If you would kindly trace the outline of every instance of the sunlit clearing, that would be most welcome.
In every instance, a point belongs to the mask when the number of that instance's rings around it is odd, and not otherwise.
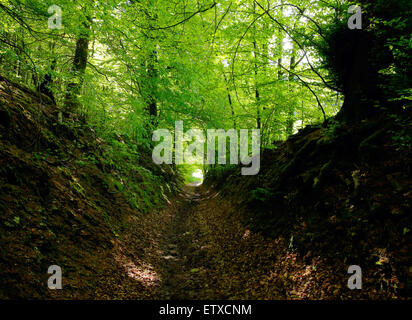
[[[191,186],[199,186],[203,183],[204,177],[203,168],[201,165],[195,164],[191,164],[189,165],[184,165],[180,166],[180,171],[183,175],[186,185]]]
[[[198,186],[202,184],[204,179],[203,172],[201,169],[197,169],[196,171],[192,172],[191,177],[192,177],[194,181],[190,184]]]
[[[192,177],[199,178],[202,180],[203,180],[203,173],[201,169],[197,169],[196,171],[192,173]]]

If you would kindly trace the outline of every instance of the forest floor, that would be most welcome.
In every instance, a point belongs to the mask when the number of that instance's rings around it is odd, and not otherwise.
[[[308,261],[289,248],[288,240],[280,238],[274,239],[265,237],[258,233],[254,233],[242,224],[240,214],[233,211],[233,205],[225,199],[220,197],[216,190],[202,186],[198,187],[186,186],[171,206],[165,208],[160,215],[168,216],[169,221],[166,228],[162,227],[163,233],[158,233],[160,242],[157,261],[158,265],[153,267],[157,272],[157,278],[151,298],[158,299],[324,299],[339,299],[368,298],[368,296],[379,296],[379,292],[366,290],[362,292],[347,289],[347,271],[344,265],[329,265],[326,259],[319,256]],[[147,227],[155,229],[160,227],[154,219]]]
[[[233,299],[258,298],[275,299],[284,298],[277,287],[270,288],[265,280],[269,275],[266,270],[274,264],[273,253],[274,245],[273,241],[268,241],[262,237],[250,235],[250,231],[245,229],[240,222],[226,215],[225,204],[217,199],[218,192],[201,187],[185,186],[179,196],[178,205],[172,214],[170,222],[162,239],[162,246],[159,270],[159,282],[153,298],[166,299]],[[170,207],[165,209],[164,214],[170,214]]]
[[[266,237],[249,229],[242,219],[242,213],[233,206],[233,199],[221,195],[218,189],[204,185],[197,187],[185,186],[179,196],[160,212],[158,216],[168,216],[167,226],[162,226],[162,232],[158,232],[159,248],[156,268],[158,276],[151,298],[156,299],[283,299],[390,299],[396,298],[393,292],[384,289],[380,283],[385,283],[377,276],[376,268],[363,270],[363,290],[350,290],[347,285],[349,276],[347,272],[348,263],[342,259],[328,259],[329,251],[324,251],[316,255],[311,252],[304,254],[300,253],[291,246],[290,240],[282,237]],[[159,230],[159,220],[151,220],[152,224],[147,227]]]

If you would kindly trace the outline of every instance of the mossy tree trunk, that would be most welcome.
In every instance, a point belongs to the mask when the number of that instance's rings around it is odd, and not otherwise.
[[[79,33],[78,38],[76,42],[76,46],[72,69],[72,80],[67,86],[65,100],[65,107],[66,111],[72,113],[77,111],[79,105],[78,96],[80,93],[83,84],[84,78],[84,72],[85,72],[88,60],[88,49],[89,45],[90,35],[91,20],[88,18],[83,24],[82,29]]]

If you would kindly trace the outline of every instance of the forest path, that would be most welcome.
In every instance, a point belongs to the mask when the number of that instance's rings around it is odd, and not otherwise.
[[[217,190],[202,187],[185,186],[176,202],[176,209],[172,216],[161,241],[161,262],[156,267],[160,280],[154,294],[154,299],[283,299],[284,295],[272,278],[272,271],[277,269],[274,257],[278,249],[278,244],[274,241],[253,233],[242,224],[240,216],[233,208],[233,204],[220,198]]]
[[[200,239],[197,238],[198,233],[197,226],[193,225],[190,221],[191,216],[197,211],[202,204],[204,205],[207,200],[204,193],[194,186],[186,186],[181,193],[182,200],[176,214],[168,227],[168,229],[163,246],[163,252],[161,270],[162,283],[158,291],[159,298],[164,299],[195,299],[205,295],[205,287],[208,287],[207,282],[204,276],[204,272],[208,266],[206,255],[202,254],[203,247],[199,244]]]

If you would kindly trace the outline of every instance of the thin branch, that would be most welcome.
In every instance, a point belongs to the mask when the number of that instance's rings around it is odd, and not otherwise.
[[[200,13],[206,12],[207,11],[215,7],[217,3],[215,1],[211,6],[203,9],[199,9],[198,11],[194,12],[191,14],[186,18],[180,21],[168,26],[158,27],[150,27],[138,26],[139,28],[153,31],[156,30],[163,30],[173,28],[179,25],[184,23],[189,20],[193,17]]]
[[[302,79],[299,75],[294,72],[290,70],[289,70],[280,64],[279,65],[280,67],[297,77],[310,91],[315,97],[320,108],[323,114],[324,120],[325,122],[326,120],[326,115],[323,107],[317,95],[312,89],[307,82]]]
[[[276,23],[291,39],[293,41],[297,44],[302,51],[306,52],[306,51],[300,42],[296,40],[294,36],[275,18],[271,15],[269,11],[264,8],[260,3],[255,0],[254,1],[264,12],[264,13],[268,15],[268,17]],[[338,89],[332,86],[325,81],[325,80],[319,73],[312,65],[306,55],[305,54],[308,64],[314,73],[321,79],[325,86],[335,91],[339,91]]]
[[[96,72],[105,77],[108,82],[110,82],[110,81],[106,74],[105,74],[99,70],[98,69],[95,65],[88,61],[87,64],[91,66]]]

